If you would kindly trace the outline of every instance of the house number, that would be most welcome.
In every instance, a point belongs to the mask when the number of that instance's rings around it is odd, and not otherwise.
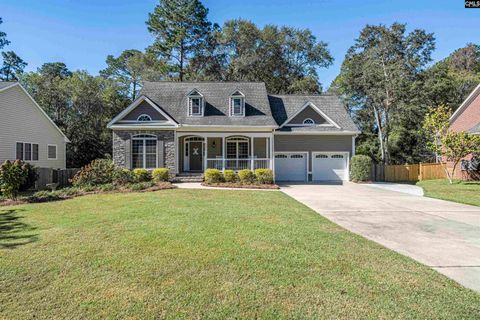
[[[199,148],[193,148],[193,155],[199,155]]]

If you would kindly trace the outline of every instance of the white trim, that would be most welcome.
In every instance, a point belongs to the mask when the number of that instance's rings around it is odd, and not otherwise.
[[[219,137],[217,138],[226,137],[236,136],[253,137],[270,137],[272,133],[260,133],[256,132],[252,133],[244,132],[241,133],[237,132],[200,132],[177,132],[178,137],[192,136],[196,136],[205,138],[210,137]]]
[[[311,126],[315,126],[316,124],[314,120],[310,118],[305,118],[307,119],[304,119],[302,124],[305,125]],[[305,123],[308,121],[310,121],[310,123]]]
[[[352,151],[351,153],[352,157],[355,156],[356,152],[356,141],[357,135],[353,136],[352,137]]]
[[[205,161],[206,157],[204,153],[204,150],[209,147],[205,145],[206,141],[206,137],[204,137],[197,135],[190,135],[183,138],[183,146],[184,146],[182,155],[184,159],[183,166],[183,171],[185,172],[189,172],[190,170],[190,153],[189,146],[190,142],[201,142],[202,146],[202,153],[201,151],[202,159],[202,166],[203,170],[201,171],[204,171]],[[190,138],[198,138],[202,140],[193,141],[189,141]],[[187,153],[187,149],[188,151],[188,155],[186,155]]]
[[[275,151],[273,157],[273,162],[275,162],[275,156],[278,154],[306,154],[306,166],[305,177],[304,182],[309,182],[309,171],[310,157],[309,159],[310,152],[308,151],[283,151],[285,152],[279,151]],[[274,179],[276,179],[276,173],[274,170]]]
[[[150,122],[152,121],[152,117],[150,115],[143,113],[145,114],[141,114],[138,116],[136,121],[139,122]],[[142,117],[148,117],[149,120],[138,120]]]
[[[47,160],[58,160],[58,146],[55,144],[47,144]],[[49,150],[48,150],[50,146],[55,146],[55,158],[50,158],[49,154]]]
[[[280,128],[284,126],[289,122],[295,118],[298,114],[306,108],[310,106],[311,107],[319,114],[327,120],[327,122],[328,122],[339,129],[340,129],[340,126],[336,123],[329,117],[323,112],[314,104],[311,102],[307,102],[296,112],[281,125],[280,124]]]
[[[173,127],[178,127],[178,123],[165,112],[160,108],[155,105],[148,97],[143,95],[139,97],[126,108],[116,116],[107,124],[107,128],[112,129],[124,129],[129,128],[142,129],[142,126],[115,126],[114,128],[115,123],[122,119],[124,117],[140,104],[141,102],[145,101],[164,117],[166,118],[169,125],[173,125]],[[139,122],[143,124],[145,123]]]
[[[346,169],[346,174],[344,175],[344,179],[341,180],[344,181],[350,181],[349,163],[350,161],[350,152],[340,151],[312,151],[312,169],[312,182],[316,181],[314,179],[313,172],[315,155],[320,154],[326,154],[330,155],[337,154],[341,154],[346,156],[346,166],[345,171]]]
[[[109,127],[109,129],[113,129],[130,130],[150,130],[154,131],[167,130],[173,130],[178,127],[173,125],[160,127],[156,124],[153,124],[149,126],[141,125],[113,125]]]
[[[278,126],[268,126],[260,125],[256,126],[250,125],[194,125],[186,124],[182,124],[178,126],[181,127],[205,127],[224,128],[229,128],[233,129],[238,128],[262,128],[266,129],[279,128]]]
[[[58,130],[63,137],[65,142],[70,143],[70,141],[67,137],[62,131],[53,121],[48,115],[38,104],[33,98],[27,91],[20,83],[17,82],[13,84],[4,88],[0,89],[0,92],[16,86],[18,85],[21,89],[34,104],[47,119],[54,127],[57,131]]]
[[[159,167],[158,164],[159,159],[158,154],[158,147],[157,143],[158,139],[158,136],[147,133],[138,133],[140,134],[131,135],[130,137],[132,141],[132,143],[130,155],[130,161],[132,169],[133,167],[133,142],[134,140],[139,141],[143,141],[143,146],[142,151],[143,149],[142,164],[143,165],[141,168],[149,170],[154,169]],[[154,141],[156,142],[155,147],[155,155],[156,159],[154,168],[150,168],[146,167],[146,141],[148,140]]]
[[[452,122],[459,116],[463,113],[464,109],[467,108],[480,93],[480,83],[469,95],[461,104],[457,109],[452,115],[449,120]]]
[[[274,135],[357,135],[361,133],[358,131],[318,131],[312,132],[308,131],[300,132],[288,132],[276,131],[275,130]]]
[[[229,116],[232,117],[245,117],[245,95],[239,90],[235,90],[229,97]],[[234,111],[234,107],[233,102],[236,99],[241,99],[241,112],[240,114],[236,114],[232,111]],[[240,94],[234,94],[238,92]]]

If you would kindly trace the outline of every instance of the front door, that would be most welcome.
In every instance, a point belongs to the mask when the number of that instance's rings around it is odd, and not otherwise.
[[[203,142],[198,141],[200,142],[190,142],[189,145],[189,164],[190,171],[202,171],[203,167],[203,155],[202,157],[203,152],[202,148],[203,146]]]

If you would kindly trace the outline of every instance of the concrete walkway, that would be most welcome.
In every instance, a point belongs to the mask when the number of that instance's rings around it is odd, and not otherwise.
[[[393,191],[409,194],[419,196],[423,196],[424,194],[423,188],[420,187],[415,185],[409,184],[394,183],[382,182],[376,182],[372,183],[369,183],[365,184],[365,186],[383,189]]]
[[[317,185],[313,184],[301,185],[282,185],[282,191],[308,206],[330,220],[353,232],[361,235],[420,262],[455,280],[465,286],[480,292],[480,207],[470,206],[367,186],[350,183],[342,185]]]
[[[188,189],[204,189],[225,190],[235,190],[266,191],[280,191],[277,189],[265,189],[245,188],[238,188],[218,187],[213,187],[205,186],[200,183],[194,182],[183,182],[179,183],[172,183],[179,188]]]

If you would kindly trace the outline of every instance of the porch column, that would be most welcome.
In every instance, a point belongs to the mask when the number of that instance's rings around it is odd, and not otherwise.
[[[226,149],[225,136],[222,136],[222,171],[226,170],[225,169],[225,163],[226,153]]]
[[[269,141],[270,153],[269,152],[270,160],[270,170],[271,168],[274,173],[274,177],[275,176],[275,172],[274,163],[275,159],[274,150],[274,138],[273,133],[269,139],[268,137]]]
[[[207,168],[208,150],[208,137],[206,137],[204,138],[203,147],[203,162],[204,172]]]
[[[254,169],[254,139],[256,138],[252,137],[251,140],[251,158],[250,163],[252,172]]]

